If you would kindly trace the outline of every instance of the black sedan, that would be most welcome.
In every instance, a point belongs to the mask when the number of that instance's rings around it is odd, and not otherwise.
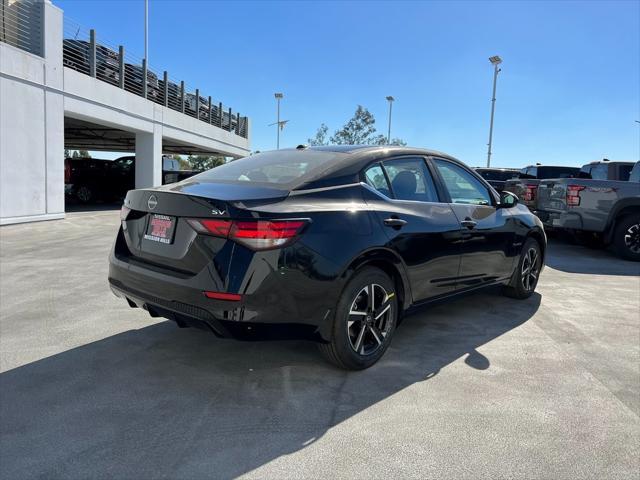
[[[373,147],[349,146],[300,148],[267,152],[236,160],[175,184],[128,192],[121,214],[122,221],[110,259],[109,280],[113,292],[134,307],[144,307],[151,315],[173,319],[180,327],[193,326],[211,331],[218,336],[251,339],[294,337],[316,340],[328,359],[342,368],[361,369],[371,366],[383,355],[403,314],[415,307],[491,285],[503,285],[504,294],[523,300],[533,293],[545,261],[546,238],[540,221],[510,193],[497,194],[477,173],[452,157],[439,152],[401,147]]]

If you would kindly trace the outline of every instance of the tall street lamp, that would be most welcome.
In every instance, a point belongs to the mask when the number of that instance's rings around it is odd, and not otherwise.
[[[148,9],[148,0],[144,0],[144,8],[145,6],[144,13],[144,56],[147,66],[148,64]]]
[[[277,149],[279,149],[280,137],[281,124],[280,117],[280,102],[283,97],[283,93],[275,93],[275,97],[277,101],[277,120],[276,124],[277,132]]]
[[[497,66],[502,63],[502,59],[497,55],[489,58],[490,62],[494,65],[493,90],[492,99],[491,115],[490,120],[490,128],[488,145],[487,162],[487,167],[490,167],[490,162],[491,156],[493,127],[495,107],[496,95],[496,86],[498,73],[502,70]]]
[[[393,96],[387,96],[386,99],[389,103],[388,122],[388,127],[387,144],[390,144],[391,121],[392,109],[392,104],[395,100]]]
[[[640,129],[639,131],[639,161],[640,159]],[[640,128],[640,120],[635,120],[635,121],[638,125]]]

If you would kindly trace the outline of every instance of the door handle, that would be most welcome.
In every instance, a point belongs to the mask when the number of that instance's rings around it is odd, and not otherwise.
[[[383,221],[386,226],[388,226],[396,228],[400,228],[405,225],[407,221],[397,218],[388,218]]]
[[[470,230],[474,229],[477,225],[477,222],[470,219],[471,218],[467,218],[459,223],[463,226]]]

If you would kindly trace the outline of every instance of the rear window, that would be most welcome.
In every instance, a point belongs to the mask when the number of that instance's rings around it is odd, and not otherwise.
[[[485,180],[498,181],[505,181],[514,178],[518,177],[518,171],[509,171],[478,169],[477,171]]]
[[[290,188],[305,182],[326,170],[345,154],[340,154],[307,150],[303,151],[291,150],[283,150],[261,153],[235,160],[202,173],[191,178],[196,180],[217,181],[228,183],[257,183],[275,186],[281,188]]]
[[[537,172],[537,177],[541,179],[554,178],[574,178],[578,176],[579,168],[573,167],[538,167]]]
[[[533,178],[542,179],[565,178],[574,178],[579,176],[580,169],[576,167],[565,167],[543,166],[538,166],[534,167],[527,167],[522,169],[519,174],[519,178]]]

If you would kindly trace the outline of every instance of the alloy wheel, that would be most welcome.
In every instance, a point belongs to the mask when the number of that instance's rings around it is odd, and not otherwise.
[[[83,186],[78,189],[77,194],[78,199],[82,202],[85,203],[89,201],[91,199],[92,195],[91,190],[87,187]]]
[[[526,291],[530,291],[535,287],[540,270],[539,259],[539,255],[536,248],[529,248],[526,253],[522,263],[521,278],[523,287]]]
[[[384,345],[387,336],[392,329],[393,307],[391,300],[395,293],[388,293],[380,284],[370,284],[363,287],[358,293],[352,303],[349,311],[347,325],[347,333],[351,347],[357,354],[365,356],[373,354]]]
[[[627,229],[624,236],[624,242],[626,247],[632,252],[636,254],[640,254],[640,224],[634,224]]]

